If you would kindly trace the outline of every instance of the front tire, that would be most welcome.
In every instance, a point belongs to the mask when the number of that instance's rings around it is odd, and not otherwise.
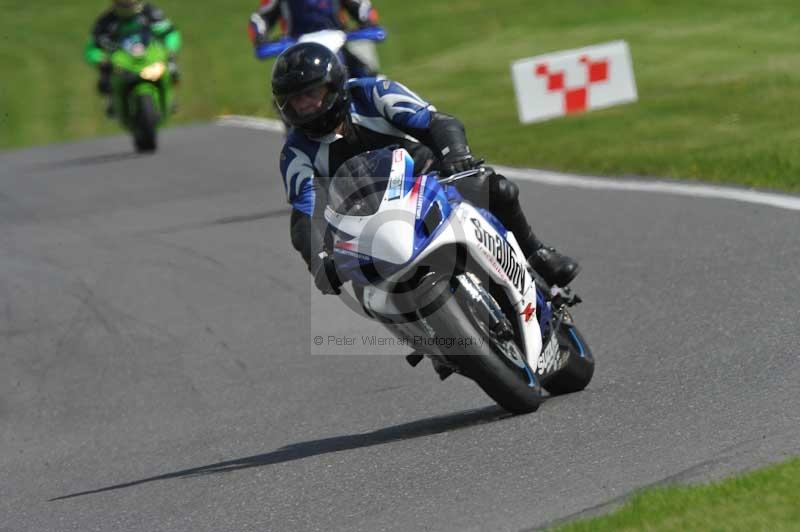
[[[562,321],[556,334],[561,351],[568,357],[564,366],[543,382],[544,388],[553,396],[576,392],[584,389],[592,379],[595,364],[593,355],[589,346],[574,324]]]
[[[135,123],[134,144],[137,152],[142,153],[151,153],[157,150],[157,125],[159,120],[159,116],[152,97],[149,95],[139,95],[137,103],[137,113]]]
[[[450,306],[448,324],[440,324],[454,337],[471,338],[480,337],[486,340],[482,346],[473,346],[461,356],[447,356],[448,361],[457,367],[459,372],[476,383],[488,395],[507,411],[516,414],[525,414],[537,410],[543,400],[542,389],[533,371],[527,367],[524,354],[514,339],[511,324],[505,316],[493,328],[488,322],[486,311],[504,316],[499,305],[477,279],[467,273],[456,276],[454,296],[445,304]],[[481,294],[482,302],[476,300],[473,294]],[[519,361],[516,365],[511,358]]]

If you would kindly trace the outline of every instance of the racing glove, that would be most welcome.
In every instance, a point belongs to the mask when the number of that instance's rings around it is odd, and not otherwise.
[[[259,13],[255,12],[250,16],[248,30],[249,36],[252,43],[256,46],[262,44],[267,41],[268,25]]]
[[[439,169],[442,176],[447,176],[474,168],[476,165],[467,141],[465,129],[462,123],[454,117],[441,112],[436,111],[431,114],[430,126],[423,133],[424,142],[433,149],[439,159]]]
[[[178,84],[181,79],[181,73],[177,61],[176,54],[170,54],[168,60],[168,69],[172,78],[173,84]]]
[[[476,165],[476,162],[471,154],[453,154],[452,157],[450,153],[442,159],[440,166],[442,175],[446,177],[453,174],[473,169]]]
[[[311,261],[309,268],[314,278],[315,285],[319,289],[321,293],[328,295],[332,294],[339,295],[341,292],[340,288],[342,284],[337,275],[333,258],[323,251]]]

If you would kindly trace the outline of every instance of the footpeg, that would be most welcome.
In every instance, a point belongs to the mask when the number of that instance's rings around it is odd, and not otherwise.
[[[510,323],[505,319],[496,323],[492,328],[492,332],[499,340],[503,341],[510,340],[514,338],[514,331]]]
[[[553,286],[550,291],[550,297],[552,304],[556,307],[564,306],[571,307],[576,305],[582,302],[582,299],[568,287]]]

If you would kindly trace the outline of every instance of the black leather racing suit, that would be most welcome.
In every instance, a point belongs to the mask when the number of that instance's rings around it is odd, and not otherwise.
[[[454,117],[438,111],[430,104],[401,84],[384,78],[360,78],[347,81],[348,111],[343,122],[336,131],[322,138],[311,138],[298,129],[290,130],[281,154],[280,165],[288,200],[292,204],[291,235],[293,245],[301,254],[317,280],[324,249],[321,229],[325,227],[323,216],[329,179],[345,161],[366,151],[395,146],[405,148],[414,158],[416,175],[437,169],[444,175],[472,168],[474,164],[462,122]],[[455,186],[466,200],[493,213],[515,236],[523,252],[533,266],[549,283],[564,286],[576,275],[579,267],[575,261],[544,246],[535,236],[520,206],[517,186],[503,176],[490,171],[456,182]]]

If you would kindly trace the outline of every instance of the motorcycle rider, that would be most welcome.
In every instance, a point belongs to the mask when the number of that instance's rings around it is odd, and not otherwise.
[[[436,169],[444,176],[474,168],[477,164],[472,155],[462,123],[454,117],[443,113],[401,84],[384,78],[348,78],[347,72],[335,54],[317,43],[300,43],[286,50],[277,58],[272,75],[273,95],[284,120],[292,126],[281,153],[280,165],[288,201],[292,204],[291,225],[291,242],[304,258],[318,288],[324,293],[337,293],[341,283],[335,275],[333,260],[325,251],[321,231],[329,178],[347,160],[366,151],[395,145],[406,149],[414,159],[416,176]],[[517,186],[501,175],[490,171],[455,182],[457,189],[467,200],[492,212],[515,236],[530,264],[550,284],[567,285],[578,274],[579,266],[576,261],[543,244],[532,231],[520,206]]]
[[[113,109],[110,96],[111,90],[110,80],[111,66],[109,59],[110,53],[128,36],[141,32],[143,28],[149,29],[153,36],[161,40],[170,53],[168,67],[174,83],[179,80],[180,74],[175,57],[181,46],[181,34],[159,8],[141,0],[112,0],[112,6],[98,17],[85,48],[84,56],[87,62],[92,65],[98,67],[100,76],[96,87],[100,94],[109,96],[107,114],[111,115]]]
[[[256,46],[268,41],[268,33],[278,22],[283,33],[295,39],[309,33],[330,29],[343,30],[345,25],[344,12],[361,27],[373,26],[378,24],[378,13],[369,0],[261,0],[258,10],[251,15],[248,29],[251,42]],[[376,74],[359,59],[344,47],[341,52],[345,58],[348,70],[355,76],[368,76]]]

